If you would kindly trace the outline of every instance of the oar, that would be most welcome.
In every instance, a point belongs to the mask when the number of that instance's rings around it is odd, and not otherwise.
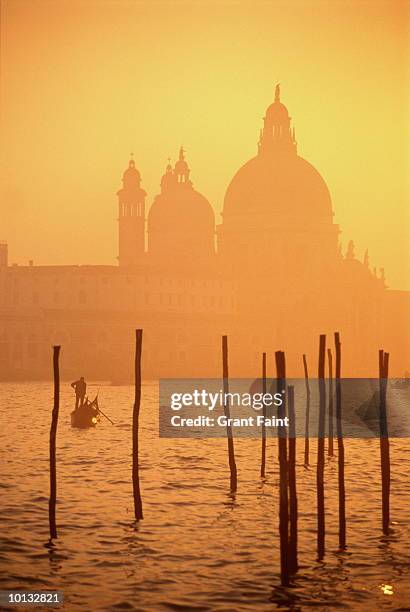
[[[96,397],[94,401],[96,403],[96,407],[99,413],[101,413],[112,425],[116,425],[114,423],[108,416],[103,413],[99,407],[98,403],[98,399],[99,389],[98,389]]]
[[[100,413],[113,425],[115,425],[115,423],[106,415],[101,411],[102,410],[98,408],[99,413]]]

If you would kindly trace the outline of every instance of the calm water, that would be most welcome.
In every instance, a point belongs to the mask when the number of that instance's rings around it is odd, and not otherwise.
[[[156,382],[143,385],[141,448],[141,481],[145,518],[137,527],[133,521],[132,488],[130,483],[132,387],[100,386],[100,407],[114,419],[116,427],[103,420],[95,430],[74,430],[70,425],[72,394],[68,384],[63,383],[58,434],[58,494],[57,521],[60,535],[51,549],[48,545],[48,441],[52,402],[52,385],[46,384],[1,384],[0,407],[3,427],[1,435],[1,588],[39,588],[64,590],[68,610],[258,610],[293,609],[410,610],[410,465],[409,440],[391,440],[392,472],[391,508],[394,532],[386,538],[381,533],[379,449],[377,440],[346,440],[348,551],[343,554],[337,553],[337,461],[335,457],[326,464],[327,553],[324,562],[316,562],[315,469],[305,470],[302,464],[303,441],[299,440],[298,490],[299,496],[299,559],[301,567],[292,589],[282,589],[279,582],[278,527],[278,482],[276,441],[269,440],[267,479],[263,483],[259,477],[260,442],[243,439],[236,443],[239,483],[236,498],[230,497],[225,440],[158,439],[158,388]],[[311,441],[313,465],[315,444]]]

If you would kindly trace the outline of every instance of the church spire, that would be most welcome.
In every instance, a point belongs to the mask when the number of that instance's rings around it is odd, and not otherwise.
[[[274,101],[276,102],[280,102],[280,84],[278,83],[275,88],[275,94]]]

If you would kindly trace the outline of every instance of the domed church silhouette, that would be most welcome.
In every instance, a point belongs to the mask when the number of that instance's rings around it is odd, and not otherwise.
[[[207,198],[194,188],[185,151],[181,146],[175,165],[169,161],[146,216],[147,195],[140,170],[132,157],[124,172],[118,197],[118,266],[87,265],[75,266],[8,266],[7,245],[0,243],[0,371],[8,378],[46,377],[49,373],[49,344],[63,344],[65,371],[70,378],[80,370],[90,378],[131,381],[134,328],[144,328],[143,376],[154,378],[162,376],[220,376],[220,335],[230,335],[230,370],[233,376],[259,377],[262,352],[286,351],[288,375],[303,376],[302,354],[307,354],[310,364],[317,363],[318,334],[340,332],[343,345],[343,374],[353,376],[377,375],[377,351],[382,346],[391,353],[391,374],[399,375],[410,367],[409,340],[410,293],[387,288],[384,270],[371,269],[367,250],[362,262],[356,257],[354,243],[350,239],[346,253],[342,253],[339,226],[335,224],[330,191],[320,173],[298,153],[295,131],[287,109],[281,100],[280,85],[276,85],[273,102],[267,107],[255,155],[236,172],[226,190],[221,221],[216,227],[214,210]]]

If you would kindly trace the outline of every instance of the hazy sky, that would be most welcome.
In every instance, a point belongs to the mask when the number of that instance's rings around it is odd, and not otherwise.
[[[1,0],[1,201],[0,240],[8,240],[11,261],[25,263],[31,258],[37,263],[115,263],[117,252],[117,189],[132,150],[151,204],[169,156],[174,160],[181,144],[185,146],[194,186],[210,200],[219,216],[226,187],[235,171],[256,152],[258,134],[266,107],[272,101],[275,81],[281,82],[282,100],[287,106],[295,126],[299,153],[318,168],[331,190],[336,222],[341,225],[343,245],[353,238],[360,258],[368,247],[371,266],[385,266],[388,286],[410,289],[409,258],[409,178],[407,149],[408,135],[408,49],[406,45],[406,22],[409,3],[398,1],[243,1],[229,2],[98,0]]]

